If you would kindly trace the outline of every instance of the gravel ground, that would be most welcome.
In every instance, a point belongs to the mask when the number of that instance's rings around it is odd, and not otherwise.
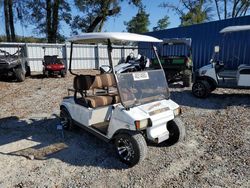
[[[218,89],[208,98],[203,100],[194,98],[191,93],[189,88],[182,88],[174,87],[170,88],[172,99],[182,106],[183,111],[182,118],[187,130],[187,136],[185,141],[171,147],[149,145],[148,150],[148,156],[142,163],[130,169],[119,161],[115,154],[113,146],[105,143],[81,129],[77,129],[72,132],[64,132],[64,139],[61,131],[57,130],[60,100],[67,95],[67,88],[72,87],[73,77],[69,75],[65,78],[43,78],[38,75],[27,79],[22,84],[4,80],[0,81],[0,102],[1,106],[0,115],[0,187],[133,187],[250,187],[250,91],[244,90],[230,90]]]

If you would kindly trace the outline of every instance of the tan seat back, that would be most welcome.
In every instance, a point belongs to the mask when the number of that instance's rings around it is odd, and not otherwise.
[[[97,76],[91,75],[77,75],[74,79],[74,89],[77,91],[81,91],[95,89],[102,89],[108,87],[112,87],[116,86],[116,84],[115,79],[113,74],[101,74],[99,75],[95,75]]]

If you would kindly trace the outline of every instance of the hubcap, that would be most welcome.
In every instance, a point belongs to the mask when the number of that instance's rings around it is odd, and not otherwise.
[[[60,122],[61,124],[64,128],[67,127],[67,126],[69,122],[69,120],[63,113],[60,119]]]
[[[204,88],[203,84],[200,83],[196,83],[194,86],[194,91],[195,95],[200,97],[203,96],[205,91],[204,92]]]
[[[120,138],[117,143],[117,149],[118,153],[122,159],[124,159],[126,161],[132,161],[130,160],[134,158],[134,153],[135,155],[132,144],[129,140],[124,138]]]

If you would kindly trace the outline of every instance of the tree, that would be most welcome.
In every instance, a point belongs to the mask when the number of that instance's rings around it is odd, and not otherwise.
[[[4,0],[4,10],[5,22],[5,26],[7,41],[10,42],[10,41],[14,42],[16,41],[15,30],[14,24],[13,7],[13,1],[11,0]]]
[[[79,30],[83,32],[91,32],[95,31],[100,32],[102,29],[104,24],[109,17],[113,17],[118,15],[120,13],[121,9],[120,4],[123,0],[75,0],[75,4],[79,11],[80,11],[84,14],[82,16],[80,15],[75,16],[72,23],[71,24],[73,32],[73,33],[77,34]],[[131,4],[137,6],[141,5],[141,0],[126,0]]]
[[[233,18],[237,17],[244,16],[249,12],[250,8],[250,0],[214,0],[215,5],[216,9],[216,12],[218,16],[218,18],[220,21],[223,17],[223,19]]]
[[[144,8],[141,7],[136,15],[137,16],[134,16],[129,22],[125,22],[123,23],[127,26],[126,28],[128,32],[135,33],[144,33],[149,31],[148,29],[149,23],[150,25],[149,18],[149,14],[146,13],[144,9]]]
[[[206,7],[205,4],[206,2],[203,0],[199,0],[201,1],[197,1],[193,4],[190,4],[190,8],[188,12],[180,17],[181,21],[181,26],[186,26],[196,24],[203,23],[210,20],[210,15],[209,15],[212,10],[212,8],[210,7]]]
[[[162,19],[158,20],[157,25],[156,27],[153,27],[153,31],[156,31],[165,29],[169,26],[170,22],[169,21],[169,17],[168,16],[164,16]]]
[[[47,39],[49,43],[54,43],[58,41],[61,37],[61,36],[59,32],[60,21],[64,21],[68,24],[69,24],[71,19],[71,15],[70,13],[71,9],[69,3],[65,0],[34,0],[32,1],[26,0],[26,4],[31,13],[29,15],[29,22],[34,23],[37,25],[36,30],[42,33],[46,34]]]
[[[211,15],[210,14],[212,10],[210,2],[210,0],[180,0],[180,6],[173,4],[169,3],[165,3],[161,4],[161,6],[172,10],[176,12],[180,17],[181,21],[181,26],[185,26],[195,24],[202,23],[210,20],[211,19]]]

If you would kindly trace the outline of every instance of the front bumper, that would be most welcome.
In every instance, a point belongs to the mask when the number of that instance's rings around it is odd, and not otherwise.
[[[152,122],[152,126],[147,128],[147,138],[155,143],[160,143],[168,139],[169,137],[169,132],[167,129],[167,122],[168,122],[174,119],[174,114],[172,110],[168,110],[160,114],[154,115],[156,116],[151,116],[150,118]]]
[[[166,123],[165,123],[161,125],[156,127],[151,127],[147,129],[147,138],[151,141],[158,144],[159,143],[160,143],[168,139],[169,137],[169,131],[167,129]]]
[[[1,63],[0,63],[0,70],[8,70],[13,68],[17,65],[15,64]]]
[[[57,75],[61,74],[65,72],[65,69],[59,70],[45,69],[44,72],[48,72],[48,73],[53,75]]]

